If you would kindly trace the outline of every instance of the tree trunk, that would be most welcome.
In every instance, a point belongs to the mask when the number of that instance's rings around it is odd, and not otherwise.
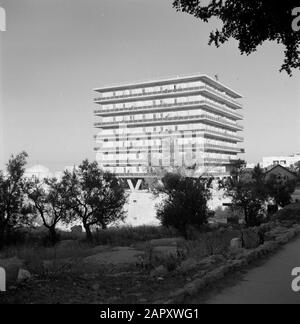
[[[86,233],[86,237],[87,241],[92,242],[93,240],[92,231],[91,233],[90,225],[84,223],[84,225],[83,223]]]
[[[48,228],[49,230],[49,238],[52,245],[55,245],[57,243],[57,239],[58,240],[55,226],[52,226]]]
[[[101,222],[101,224],[102,230],[108,229],[107,228],[107,226],[105,222]]]
[[[5,230],[5,226],[4,224],[0,224],[0,248],[1,250],[4,246],[5,240],[4,241]]]

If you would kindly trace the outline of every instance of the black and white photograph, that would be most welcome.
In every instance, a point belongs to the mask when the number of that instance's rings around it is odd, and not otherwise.
[[[244,0],[0,0],[0,315],[7,305],[33,304],[96,305],[89,313],[100,321],[116,319],[131,322],[138,320],[201,320],[205,305],[236,304],[300,304],[300,0]],[[76,307],[69,316],[76,318]]]

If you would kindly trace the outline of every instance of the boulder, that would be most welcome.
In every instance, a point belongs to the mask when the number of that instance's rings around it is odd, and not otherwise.
[[[18,282],[22,282],[28,280],[32,279],[31,278],[31,273],[27,270],[23,269],[19,269],[17,280]]]
[[[230,249],[236,251],[242,248],[242,240],[239,238],[233,238],[230,243]]]
[[[0,267],[4,268],[6,272],[6,279],[8,283],[12,283],[16,282],[19,270],[23,265],[23,261],[21,260],[17,257],[12,257],[14,258],[0,259]]]

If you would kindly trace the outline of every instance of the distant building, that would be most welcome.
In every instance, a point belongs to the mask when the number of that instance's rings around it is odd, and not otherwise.
[[[240,94],[214,79],[204,75],[172,78],[158,81],[151,81],[94,89],[100,96],[93,101],[100,106],[94,111],[98,122],[94,123],[99,133],[95,136],[96,142],[96,158],[102,168],[112,172],[122,178],[127,178],[130,183],[132,178],[141,180],[149,175],[149,171],[158,168],[186,167],[199,175],[225,176],[230,174],[230,168],[233,161],[238,159],[238,154],[245,151],[238,146],[244,139],[238,134],[244,128],[237,122],[244,119],[240,111],[243,105],[237,100],[242,98]]]
[[[37,178],[41,180],[45,178],[49,178],[53,176],[52,172],[46,167],[42,165],[36,165],[26,169],[25,172],[24,176],[27,178],[33,178],[33,177]]]
[[[27,168],[24,175],[27,178],[32,178],[34,177],[40,179],[38,180],[42,180],[46,178],[50,178],[54,177],[58,179],[61,179],[65,170],[66,171],[72,172],[76,166],[66,166],[64,169],[64,171],[61,171],[51,172],[50,169],[42,165],[34,165],[34,166]]]
[[[300,161],[300,154],[292,154],[294,155],[284,156],[280,156],[264,157],[263,160],[263,168],[266,168],[270,166],[279,165],[286,167],[290,167],[296,163]]]
[[[286,181],[291,180],[295,180],[297,179],[297,175],[293,172],[286,168],[278,164],[272,167],[271,167],[265,171],[265,179],[267,180],[271,178],[272,176],[276,176],[277,179],[280,180]]]

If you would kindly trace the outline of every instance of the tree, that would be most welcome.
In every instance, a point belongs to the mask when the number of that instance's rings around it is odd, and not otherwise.
[[[30,209],[26,203],[25,198],[25,182],[23,176],[25,171],[26,159],[28,156],[26,152],[23,152],[15,156],[11,156],[4,172],[0,171],[0,249],[11,232],[15,230],[19,227],[30,225],[31,221],[30,216]]]
[[[297,176],[297,182],[300,183],[300,161],[297,162],[293,164],[295,165],[292,165],[290,169],[291,169],[292,172],[296,172],[295,173]]]
[[[232,202],[232,209],[242,209],[244,214],[246,224],[249,226],[255,226],[259,225],[261,221],[261,217],[263,213],[265,204],[268,199],[268,194],[264,182],[264,174],[262,170],[258,164],[251,173],[251,177],[249,178],[245,177],[245,170],[241,174],[241,170],[233,170],[231,177],[224,180],[220,181],[220,188],[224,189],[227,196],[231,198]],[[235,175],[237,174],[241,175],[238,177]]]
[[[285,58],[280,71],[286,71],[290,76],[292,73],[292,69],[300,69],[300,53],[299,49],[300,39],[300,33],[293,30],[292,25],[293,19],[292,12],[294,8],[299,7],[299,0],[287,0],[278,2],[271,0],[210,0],[209,2],[201,0],[173,0],[173,6],[177,11],[181,11],[192,15],[206,22],[213,18],[219,19],[223,25],[221,29],[211,32],[209,39],[209,44],[214,44],[218,47],[228,41],[231,37],[235,39],[239,42],[239,49],[241,53],[249,55],[257,50],[257,47],[267,40],[274,41],[285,46]]]
[[[185,177],[180,174],[168,173],[162,179],[163,184],[161,187],[157,188],[156,195],[162,194],[164,198],[161,204],[157,206],[157,217],[161,222],[163,226],[172,226],[179,230],[186,238],[187,234],[187,228],[189,224],[199,228],[206,223],[209,216],[209,211],[207,203],[211,196],[210,190],[211,181],[210,179],[196,178],[191,178]]]
[[[57,233],[56,228],[59,222],[66,220],[69,212],[70,212],[70,201],[72,192],[68,182],[65,176],[60,180],[55,178],[45,179],[42,181],[36,178],[28,182],[28,187],[27,191],[29,199],[33,202],[33,210],[35,214],[40,216],[42,220],[44,226],[48,229],[50,242],[54,245],[57,241]]]
[[[89,162],[88,160],[84,160],[79,167],[72,172],[65,172],[65,179],[72,191],[71,197],[70,199],[72,212],[70,214],[71,220],[80,219],[86,232],[87,240],[92,242],[92,235],[91,226],[99,226],[106,229],[109,224],[118,221],[123,221],[125,217],[124,205],[128,199],[124,188],[116,177],[111,173],[102,171],[98,166],[97,162]]]
[[[278,179],[276,175],[271,175],[269,179],[266,182],[267,191],[271,198],[273,198],[277,206],[284,207],[288,205],[292,202],[292,198],[291,196],[295,190],[296,186],[296,181],[292,180],[288,180]]]
[[[245,175],[246,171],[246,161],[239,159],[237,160],[232,162],[231,169],[231,173],[230,171],[231,176],[235,181],[239,181]]]

